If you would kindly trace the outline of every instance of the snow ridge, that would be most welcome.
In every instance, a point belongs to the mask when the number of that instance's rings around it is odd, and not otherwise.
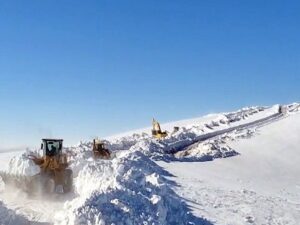
[[[139,151],[155,160],[162,160],[166,161],[175,160],[185,160],[204,161],[211,160],[216,158],[233,156],[239,154],[229,147],[220,143],[205,143],[212,146],[205,152],[201,150],[201,154],[194,154],[193,157],[185,157],[187,154],[177,154],[175,158],[173,154],[179,151],[185,150],[185,147],[191,145],[196,142],[207,139],[211,136],[217,135],[219,132],[228,129],[229,131],[233,127],[248,121],[260,119],[265,117],[265,114],[272,116],[277,114],[279,105],[276,105],[268,108],[266,107],[250,107],[244,108],[235,112],[219,114],[213,119],[203,123],[180,127],[178,131],[169,132],[168,137],[163,140],[156,140],[146,133],[128,135],[124,137],[114,138],[111,140],[104,140],[109,149],[116,152],[123,150]],[[80,142],[77,147],[81,149],[86,149],[88,152],[92,147],[92,142]]]
[[[142,153],[137,151],[124,151],[119,157],[109,161],[103,161],[91,162],[83,167],[76,179],[75,188],[79,195],[79,197],[65,204],[65,211],[56,217],[56,224],[100,224],[122,224],[126,225],[137,224],[201,224],[206,225],[210,224],[207,220],[195,217],[190,211],[188,207],[177,195],[172,188],[176,184],[168,179],[169,174]]]

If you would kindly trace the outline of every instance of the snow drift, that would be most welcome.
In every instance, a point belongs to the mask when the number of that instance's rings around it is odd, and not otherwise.
[[[29,225],[29,221],[24,217],[16,214],[13,210],[7,208],[1,200],[0,203],[0,225]],[[5,186],[0,176],[0,192],[2,192],[4,190]]]
[[[103,161],[91,162],[84,166],[78,175],[75,182],[75,187],[76,191],[79,196],[73,200],[65,204],[65,210],[56,216],[56,224],[149,224],[211,224],[207,221],[193,216],[185,202],[176,195],[172,188],[175,184],[167,179],[168,174],[154,162],[140,152],[124,151],[119,157],[109,161]]]
[[[9,209],[0,201],[0,225],[30,225],[29,221],[24,217],[16,214],[14,211]]]

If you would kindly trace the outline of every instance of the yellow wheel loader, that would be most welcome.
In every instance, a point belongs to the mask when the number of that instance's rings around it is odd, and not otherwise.
[[[41,150],[43,150],[43,156],[41,157],[30,155],[27,157],[40,167],[40,172],[33,176],[15,176],[8,174],[1,173],[0,175],[6,184],[13,184],[19,188],[23,189],[26,192],[32,194],[39,193],[43,194],[44,193],[66,193],[72,190],[73,175],[72,170],[68,168],[69,165],[67,159],[67,155],[62,152],[63,146],[63,139],[42,139]]]
[[[157,122],[153,117],[152,124],[153,127],[152,132],[152,136],[158,139],[161,139],[166,137],[167,136],[167,132],[166,131],[162,131],[160,126],[159,122]]]
[[[111,154],[109,150],[105,147],[105,145],[102,141],[94,139],[93,142],[93,154],[95,159],[109,159],[111,158]]]

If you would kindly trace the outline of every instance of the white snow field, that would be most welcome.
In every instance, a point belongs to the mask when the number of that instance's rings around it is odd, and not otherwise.
[[[158,163],[177,178],[173,180],[180,185],[180,188],[176,188],[177,193],[188,201],[193,206],[194,212],[197,216],[204,217],[211,221],[214,224],[280,224],[284,225],[291,224],[295,225],[300,224],[300,114],[295,114],[276,122],[260,128],[251,138],[243,139],[234,142],[230,141],[228,143],[235,151],[239,152],[239,156],[204,163],[194,162],[190,163],[186,162]]]
[[[74,191],[66,195],[54,195],[47,199],[36,196],[29,197],[17,187],[6,186],[0,179],[0,225],[17,224],[69,225],[98,224],[155,224],[197,224],[201,225],[222,224],[235,225],[246,224],[300,224],[300,168],[299,145],[300,121],[299,104],[296,103],[282,107],[278,105],[271,107],[249,107],[235,112],[215,114],[199,118],[169,123],[161,126],[170,133],[165,140],[156,140],[151,137],[149,128],[110,137],[105,140],[108,148],[113,152],[115,157],[111,160],[92,160],[91,141],[82,141],[76,146],[66,148],[74,175]],[[28,150],[23,152],[0,152],[0,170],[10,174],[32,176],[40,171],[27,157],[28,154],[39,154],[38,150]],[[173,132],[173,126],[178,126],[180,130]]]

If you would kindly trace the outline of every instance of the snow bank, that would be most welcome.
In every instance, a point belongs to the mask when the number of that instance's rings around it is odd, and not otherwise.
[[[288,105],[287,104],[287,109],[288,113],[292,114],[295,113],[300,112],[300,104],[298,103],[293,103]]]
[[[16,214],[15,211],[12,210],[7,208],[1,200],[0,201],[0,225],[30,225],[29,221],[24,217]],[[5,189],[5,185],[1,177],[0,178],[0,192],[3,192]]]
[[[235,141],[239,139],[248,138],[252,137],[255,133],[255,129],[245,129],[243,130],[236,130],[232,132],[228,133],[207,141],[199,142],[191,145],[184,150],[176,153],[174,155],[178,160],[183,161],[207,161],[212,160],[218,158],[224,158],[234,156],[240,154],[228,145],[228,141]]]
[[[176,158],[183,160],[201,161],[205,161],[212,160],[218,158],[224,158],[237,155],[238,153],[233,149],[226,144],[225,143],[221,143],[217,140],[212,140],[210,141],[198,143],[194,146],[184,151],[177,152],[175,155]]]
[[[137,224],[211,224],[207,221],[193,216],[186,204],[180,199],[172,189],[175,184],[165,177],[169,175],[164,170],[146,156],[140,152],[124,151],[119,157],[109,161],[102,160],[88,163],[84,167],[79,173],[75,183],[75,190],[80,196],[65,204],[64,211],[56,215],[56,225],[67,224],[100,224],[122,224],[126,225]]]
[[[246,119],[250,116],[254,114],[258,113],[268,108],[265,107],[244,107],[246,108],[242,108],[242,109],[235,112],[232,112],[224,114],[229,123],[235,122]]]

